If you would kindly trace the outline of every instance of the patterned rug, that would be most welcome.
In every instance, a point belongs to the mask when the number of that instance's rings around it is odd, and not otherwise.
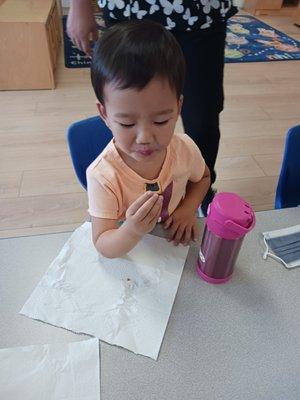
[[[242,62],[258,62],[273,61],[296,60],[300,60],[300,42],[275,29],[259,20],[253,17],[239,15],[231,18],[228,24],[225,54],[225,62],[231,63]]]
[[[238,15],[233,17],[229,20],[228,24],[225,54],[225,63],[254,62],[296,60],[300,60],[300,42],[275,29],[259,20],[251,16]],[[86,68],[90,67],[90,59],[82,52],[76,48],[66,34],[66,15],[63,18],[64,44],[65,66],[68,68]],[[99,26],[99,30],[104,30],[104,22],[100,16],[96,15],[96,20]]]

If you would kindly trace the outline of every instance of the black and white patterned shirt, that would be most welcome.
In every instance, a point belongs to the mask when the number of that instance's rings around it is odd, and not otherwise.
[[[99,7],[104,10],[104,16],[107,21],[115,22],[114,20],[122,21],[130,19],[142,19],[144,18],[153,20],[164,25],[167,29],[177,31],[189,31],[197,29],[204,29],[211,28],[225,21],[237,12],[237,8],[233,4],[233,0],[149,0],[98,0]]]

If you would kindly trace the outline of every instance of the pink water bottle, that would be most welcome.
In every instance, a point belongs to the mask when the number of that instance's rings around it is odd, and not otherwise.
[[[216,284],[227,282],[232,276],[235,263],[245,235],[255,226],[255,218],[254,211],[248,203],[236,194],[223,192],[216,195],[209,207],[197,265],[197,273],[207,282]]]

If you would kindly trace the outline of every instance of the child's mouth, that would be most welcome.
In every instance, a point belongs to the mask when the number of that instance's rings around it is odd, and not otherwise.
[[[146,157],[151,155],[153,152],[153,150],[138,150],[137,153],[141,155]]]

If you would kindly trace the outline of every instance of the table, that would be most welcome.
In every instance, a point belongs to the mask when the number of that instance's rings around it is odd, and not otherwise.
[[[272,259],[262,260],[263,247],[260,232],[300,224],[300,208],[257,212],[257,223],[255,228],[245,239],[232,280],[224,285],[211,285],[201,280],[195,273],[195,262],[198,251],[198,245],[191,246],[159,356],[158,361],[134,354],[126,350],[101,342],[101,400],[248,400],[300,400],[300,268],[289,271]],[[48,235],[4,239],[0,240],[0,291],[1,295],[0,314],[1,318],[0,348],[34,344],[75,341],[86,339],[85,335],[78,335],[17,314],[71,233],[60,233]]]

